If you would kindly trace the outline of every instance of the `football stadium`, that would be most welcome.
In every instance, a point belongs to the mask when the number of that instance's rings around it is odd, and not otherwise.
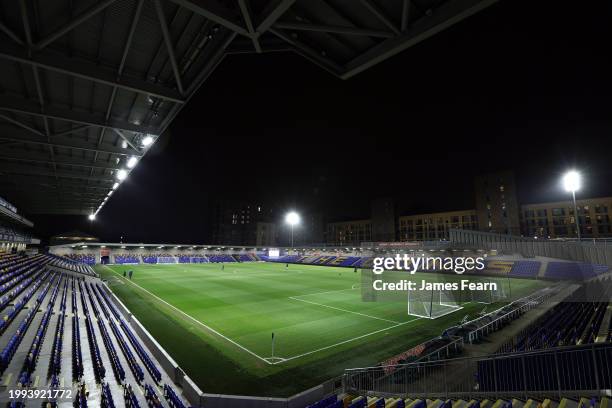
[[[0,2],[0,404],[8,407],[307,408],[609,408],[612,401],[612,202],[609,131],[610,64],[601,58],[612,12],[606,4],[587,12],[553,2],[472,0],[13,0]],[[575,31],[558,22],[570,18],[580,21]]]

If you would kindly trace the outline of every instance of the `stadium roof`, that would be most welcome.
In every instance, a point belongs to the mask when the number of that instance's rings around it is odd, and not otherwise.
[[[0,4],[0,189],[26,213],[90,214],[102,207],[117,180],[117,173],[138,161],[224,58],[230,54],[294,51],[341,79],[346,79],[411,46],[490,5],[497,0],[70,0],[40,1],[16,0]]]

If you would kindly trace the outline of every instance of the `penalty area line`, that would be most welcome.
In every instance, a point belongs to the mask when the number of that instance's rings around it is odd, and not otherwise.
[[[335,310],[342,311],[342,312],[354,314],[373,319],[384,321],[389,323],[398,324],[403,322],[399,322],[370,315],[358,312],[353,311],[332,306],[306,300],[295,297],[289,297],[289,299],[297,301],[303,302],[321,307],[329,308]]]
[[[320,292],[307,293],[305,294],[293,296],[292,298],[298,298],[311,296],[325,294],[342,292],[354,290],[361,288],[360,284],[357,288],[355,285],[357,284],[355,284],[350,288],[333,290]]]
[[[367,337],[378,333],[393,329],[421,319],[417,317],[417,318],[404,322],[393,325],[389,327],[378,330],[371,332],[340,342],[314,350],[294,356],[289,357],[285,358],[281,361],[275,362],[270,364],[276,365],[299,358],[322,351],[345,344]]]
[[[267,358],[262,357],[245,347],[233,340],[229,338],[207,325],[198,320],[164,300],[137,284],[131,281],[126,278],[122,277],[120,273],[112,269],[107,267],[109,269],[120,277],[148,294],[191,320],[213,333],[236,346],[246,352],[262,361],[263,361],[267,364],[276,364],[269,362]]]

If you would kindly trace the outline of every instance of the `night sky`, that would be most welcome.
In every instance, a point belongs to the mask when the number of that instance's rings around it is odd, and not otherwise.
[[[209,204],[217,198],[245,198],[284,208],[324,213],[329,221],[369,216],[370,199],[380,196],[395,196],[402,214],[474,208],[472,177],[477,174],[508,169],[516,172],[520,203],[567,199],[558,184],[561,173],[574,166],[585,174],[584,197],[612,195],[612,63],[610,49],[612,6],[610,2],[575,2],[506,0],[344,82],[293,53],[228,56],[176,119],[167,134],[162,137],[113,196],[93,224],[84,217],[31,217],[37,224],[37,234],[42,237],[76,228],[96,235],[105,240],[118,241],[120,236],[131,242],[204,243],[209,235]]]

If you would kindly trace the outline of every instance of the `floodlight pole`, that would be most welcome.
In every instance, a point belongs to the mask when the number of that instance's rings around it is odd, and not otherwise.
[[[290,224],[291,230],[291,248],[293,252],[294,246],[294,223],[292,223]]]
[[[576,200],[575,194],[575,190],[572,190],[572,196],[573,204],[574,208],[575,222],[577,237],[579,241],[581,240],[581,236],[579,222],[579,217]]]

